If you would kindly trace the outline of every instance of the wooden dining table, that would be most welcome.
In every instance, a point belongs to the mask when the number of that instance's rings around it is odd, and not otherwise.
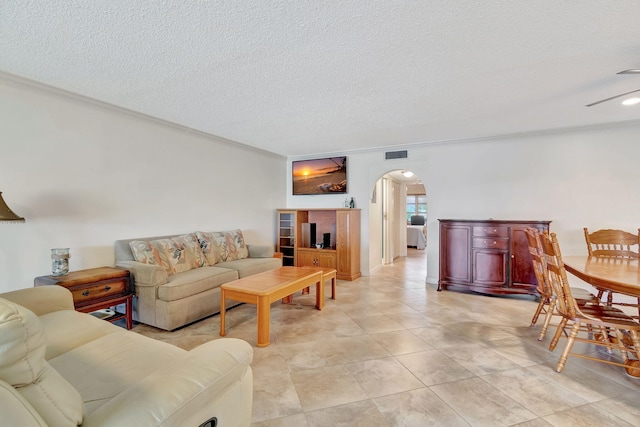
[[[586,256],[565,256],[563,260],[566,270],[570,273],[600,290],[608,291],[628,295],[633,297],[640,298],[640,280],[639,259],[631,259],[600,257]]]
[[[633,297],[640,298],[640,282],[639,259],[584,256],[567,256],[562,258],[566,269],[570,273],[600,290],[627,295]],[[640,360],[629,360],[625,369],[630,376],[636,377],[640,377]]]

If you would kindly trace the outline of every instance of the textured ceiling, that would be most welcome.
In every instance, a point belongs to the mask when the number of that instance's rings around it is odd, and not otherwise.
[[[640,88],[640,75],[615,75],[620,70],[640,67],[640,2],[633,0],[392,1],[388,0],[197,1],[65,0],[50,1],[4,0],[0,3],[0,71],[12,74],[235,141],[287,156],[301,156],[510,134],[640,119],[640,106],[622,107],[617,100],[586,108],[590,102]]]

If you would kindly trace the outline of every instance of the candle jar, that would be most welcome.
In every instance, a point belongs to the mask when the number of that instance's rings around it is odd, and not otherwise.
[[[55,248],[51,249],[52,269],[53,276],[63,276],[69,273],[69,259],[70,255],[69,252],[69,248]]]

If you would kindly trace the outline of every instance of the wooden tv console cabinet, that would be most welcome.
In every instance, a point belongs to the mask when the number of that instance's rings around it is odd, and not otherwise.
[[[283,253],[283,265],[300,267],[309,266],[332,268],[337,271],[337,279],[351,281],[361,277],[360,262],[360,248],[361,210],[353,208],[326,209],[322,208],[308,209],[278,209],[278,234],[277,251]],[[331,236],[330,247],[316,248],[303,241],[303,224],[316,224],[316,242],[322,243],[322,235],[328,232]]]
[[[465,220],[440,219],[440,262],[438,290],[446,289],[472,291],[487,294],[536,294],[537,281],[532,266],[525,231],[527,227],[536,228],[540,231],[549,230],[550,221]]]

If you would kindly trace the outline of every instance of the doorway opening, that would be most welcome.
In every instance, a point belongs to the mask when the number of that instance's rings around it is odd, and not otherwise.
[[[425,187],[420,178],[411,171],[401,169],[390,171],[382,175],[376,183],[372,194],[370,210],[370,241],[372,250],[380,251],[377,262],[373,253],[370,257],[374,268],[392,263],[399,258],[410,256],[415,257],[424,256],[426,261],[427,227],[427,193]]]

